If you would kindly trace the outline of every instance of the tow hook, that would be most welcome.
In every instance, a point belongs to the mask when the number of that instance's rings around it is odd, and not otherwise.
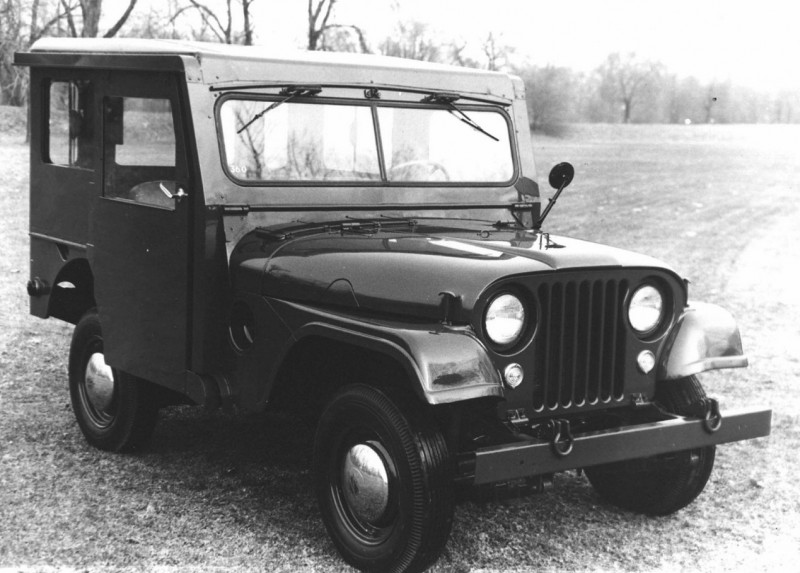
[[[719,430],[722,424],[722,418],[719,407],[718,401],[712,398],[702,398],[692,404],[692,413],[703,420],[703,428],[709,433],[714,433]]]
[[[559,457],[567,457],[573,450],[574,439],[571,433],[570,422],[565,419],[552,419],[547,422],[546,431],[551,447],[555,455]]]

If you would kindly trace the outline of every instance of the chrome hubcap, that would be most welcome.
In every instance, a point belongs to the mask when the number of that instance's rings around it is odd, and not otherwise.
[[[382,457],[372,446],[365,444],[355,444],[345,455],[342,471],[343,496],[347,505],[357,519],[374,524],[384,515],[389,503],[389,482],[387,469]]]
[[[114,394],[114,376],[111,367],[106,364],[103,353],[98,352],[94,352],[87,363],[85,375],[85,389],[86,395],[92,407],[99,413],[109,414]]]

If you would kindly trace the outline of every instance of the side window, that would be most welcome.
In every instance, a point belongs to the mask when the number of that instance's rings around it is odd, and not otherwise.
[[[94,138],[94,121],[92,103],[93,92],[90,81],[51,81],[48,92],[49,98],[48,112],[48,146],[46,157],[51,164],[88,168],[92,167],[95,159]]]
[[[175,166],[175,134],[171,103],[166,99],[124,97],[122,98],[121,140],[116,149],[116,161],[118,165],[141,166]]]
[[[104,124],[105,166],[106,173],[105,190],[106,196],[126,199],[140,203],[174,209],[174,201],[169,197],[176,192],[175,172],[176,160],[176,135],[171,101],[165,98],[107,97],[104,101],[105,120]]]

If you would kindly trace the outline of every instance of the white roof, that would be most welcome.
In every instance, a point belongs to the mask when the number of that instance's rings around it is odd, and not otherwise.
[[[142,56],[183,56],[196,60],[201,71],[203,83],[219,85],[242,83],[353,85],[370,84],[381,86],[416,87],[426,89],[488,95],[510,100],[515,98],[514,79],[509,74],[378,55],[331,52],[287,50],[283,51],[268,50],[263,47],[174,40],[71,38],[47,38],[37,41],[31,48],[31,54],[83,54],[109,57]],[[81,65],[92,67],[92,58],[81,58]]]

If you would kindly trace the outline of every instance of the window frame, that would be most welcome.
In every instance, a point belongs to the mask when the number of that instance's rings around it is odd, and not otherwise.
[[[169,73],[162,75],[159,71],[155,77],[164,78],[164,83],[144,84],[135,82],[136,75],[122,75],[106,83],[100,95],[102,121],[103,125],[101,134],[103,175],[101,196],[106,200],[121,202],[153,209],[173,212],[177,210],[174,201],[165,206],[150,202],[136,200],[125,196],[135,185],[119,194],[109,192],[111,188],[110,181],[118,171],[142,169],[165,170],[172,169],[172,178],[156,177],[147,181],[169,180],[175,182],[176,186],[186,185],[185,179],[188,175],[187,142],[182,116],[180,97],[180,80]],[[173,165],[167,166],[133,165],[119,164],[116,160],[115,144],[107,140],[106,102],[114,98],[155,99],[169,101],[175,139],[174,143],[175,161]],[[113,161],[108,160],[113,148]]]
[[[86,112],[90,115],[95,123],[93,132],[85,143],[92,148],[93,152],[88,165],[83,165],[72,161],[72,155],[73,145],[78,145],[78,137],[72,138],[70,133],[69,122],[69,113],[71,109],[73,87],[79,82],[87,82],[94,98],[98,98],[97,81],[83,74],[67,74],[49,73],[42,81],[41,99],[42,121],[42,131],[40,155],[42,163],[54,167],[90,172],[97,172],[98,165],[101,161],[101,152],[98,148],[98,131],[103,130],[99,124],[96,115],[97,102],[91,102]],[[67,108],[67,148],[68,162],[64,163],[54,161],[51,154],[53,140],[51,126],[51,117],[53,98],[52,88],[55,83],[67,84],[70,93]]]
[[[175,123],[176,115],[174,111],[173,101],[168,97],[116,96],[106,96],[103,98],[104,104],[112,97],[119,97],[123,103],[123,123],[122,127],[123,143],[116,145],[114,157],[114,166],[125,168],[148,167],[158,167],[173,168],[177,167],[177,161],[178,147],[177,142],[178,138],[177,129]],[[125,111],[125,105],[126,100],[136,100],[145,101],[149,100],[166,102],[170,112],[158,112],[170,117],[172,132],[171,152],[172,152],[171,162],[158,164],[134,162],[119,162],[119,148],[129,144],[125,140],[125,126],[130,124],[125,119],[125,114],[134,111],[133,109]]]
[[[512,119],[505,106],[486,104],[457,103],[458,108],[465,111],[487,111],[500,114],[506,124],[512,168],[510,179],[502,181],[388,181],[385,158],[378,117],[378,107],[431,110],[435,109],[448,111],[448,107],[442,104],[403,101],[330,97],[320,96],[300,96],[292,98],[286,105],[296,103],[369,107],[371,111],[380,175],[380,179],[370,180],[250,180],[238,178],[228,167],[221,117],[221,107],[227,101],[234,99],[256,101],[262,101],[267,104],[286,100],[286,95],[240,92],[228,92],[217,99],[214,115],[222,170],[231,181],[242,187],[373,187],[396,188],[410,187],[417,188],[424,187],[508,188],[518,179],[520,169],[518,157],[518,149]]]

